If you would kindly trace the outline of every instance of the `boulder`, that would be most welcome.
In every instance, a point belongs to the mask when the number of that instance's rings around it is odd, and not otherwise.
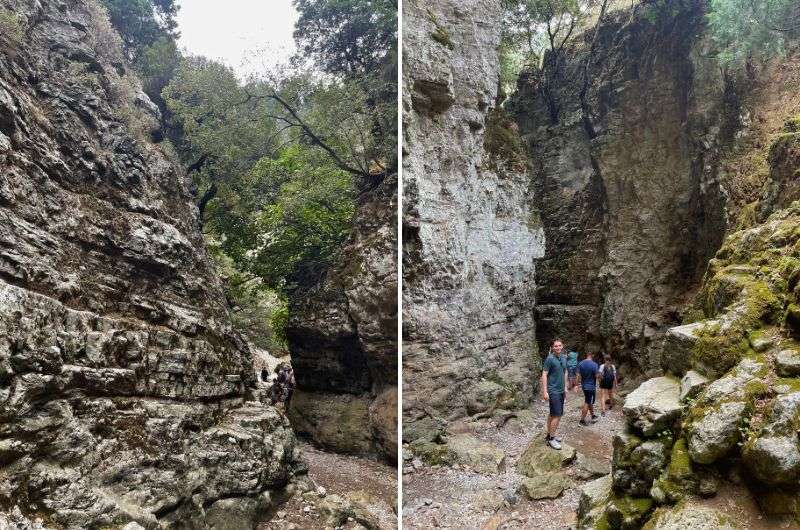
[[[725,456],[736,446],[740,439],[740,427],[744,418],[747,406],[744,402],[728,402],[709,409],[701,416],[690,424],[688,428],[688,448],[692,461],[702,464],[710,464]]]
[[[794,393],[778,396],[774,402],[770,413],[756,438],[746,444],[742,455],[744,463],[757,479],[769,485],[796,485],[800,477],[800,437],[797,432],[800,427],[800,391]]]
[[[447,447],[454,462],[461,464],[477,472],[487,474],[495,474],[501,472],[505,467],[505,454],[498,448],[492,444],[479,440],[471,435],[463,434],[448,436]]]
[[[705,390],[700,394],[699,399],[704,404],[710,404],[723,401],[747,401],[747,384],[752,381],[761,380],[770,372],[764,358],[744,358],[736,366],[722,377],[708,384]]]
[[[579,479],[593,479],[611,473],[611,464],[608,460],[589,457],[581,453],[578,453],[575,461],[576,475]]]
[[[800,449],[797,435],[793,436],[782,436],[760,437],[747,445],[743,454],[744,461],[750,471],[761,481],[769,485],[796,484],[800,478]]]
[[[777,353],[775,360],[775,365],[778,375],[784,377],[796,377],[800,376],[800,351],[792,349],[784,349]]]
[[[680,382],[673,377],[663,376],[650,379],[646,381],[627,396],[623,408],[623,412],[629,425],[645,436],[653,436],[665,429],[671,428],[672,424],[682,413],[684,406],[680,401]]]
[[[643,530],[738,530],[742,528],[724,514],[718,510],[687,501],[683,501],[674,507],[665,507],[657,509],[652,516],[643,527]]]
[[[517,463],[517,470],[522,474],[531,478],[550,473],[559,471],[564,467],[573,462],[576,456],[576,452],[574,448],[566,444],[562,444],[562,450],[555,450],[549,447],[544,441],[544,436],[536,436],[528,445],[520,457]]]
[[[371,431],[369,409],[371,401],[369,397],[333,393],[307,392],[299,389],[294,392],[288,414],[295,432],[310,436],[320,445],[344,453],[368,453],[374,451],[373,436]]]
[[[517,491],[531,500],[554,499],[560,496],[562,492],[571,485],[571,480],[563,473],[556,472],[543,474],[532,478],[524,478]]]
[[[680,394],[679,398],[683,403],[688,399],[694,399],[708,384],[709,380],[705,376],[694,370],[690,370],[681,378],[680,389]]]
[[[605,503],[609,500],[612,490],[612,478],[610,474],[587,483],[581,487],[578,508],[578,519],[582,528],[592,527],[602,514]]]
[[[635,497],[643,497],[648,495],[655,479],[659,477],[668,460],[670,445],[667,440],[644,440],[629,432],[615,434],[613,441],[612,477],[615,490]]]
[[[398,453],[397,436],[397,422],[398,396],[397,387],[389,387],[378,395],[368,408],[369,423],[373,445],[382,456],[390,463],[396,462]]]
[[[622,496],[620,497],[612,497],[605,510],[607,520],[611,528],[626,530],[635,530],[639,529],[652,509],[654,504],[652,499],[647,497],[637,497]]]
[[[699,332],[701,330],[709,324],[713,325],[714,321],[704,321],[673,327],[667,330],[664,339],[662,355],[662,367],[665,371],[677,376],[685,374],[691,367],[694,345],[698,338]]]

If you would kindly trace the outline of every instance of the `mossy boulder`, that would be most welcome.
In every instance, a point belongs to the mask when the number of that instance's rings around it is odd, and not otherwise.
[[[614,496],[608,504],[605,511],[607,520],[611,528],[625,530],[633,530],[641,528],[642,524],[655,505],[652,498],[646,497]]]
[[[447,445],[423,440],[416,440],[410,444],[410,448],[413,454],[425,463],[432,466],[437,465],[451,465],[455,462],[455,458],[451,453]]]
[[[686,438],[680,438],[673,445],[670,455],[669,464],[660,478],[656,480],[650,492],[651,497],[660,504],[668,503],[672,504],[678,502],[696,490],[698,485],[698,480],[690,458]]]
[[[403,428],[403,439],[408,442],[421,441],[436,442],[440,441],[446,427],[446,423],[443,419],[426,416],[422,418],[414,421],[404,421]]]
[[[694,347],[703,329],[709,326],[713,326],[716,322],[702,321],[691,323],[673,327],[666,332],[663,346],[661,364],[664,371],[679,377],[691,370]]]
[[[710,464],[726,456],[736,447],[741,437],[740,429],[747,411],[747,404],[743,402],[726,402],[714,407],[707,407],[695,417],[687,429],[689,454],[694,462],[702,464]]]
[[[611,475],[607,475],[587,483],[581,487],[578,508],[578,518],[579,528],[608,528],[608,523],[604,512],[606,504],[611,497],[612,491],[612,479]]]
[[[684,402],[689,399],[694,399],[708,384],[710,380],[695,370],[690,370],[681,378],[680,389],[680,400]]]
[[[470,435],[464,434],[448,436],[447,447],[453,461],[480,473],[487,474],[495,474],[504,470],[505,466],[505,455],[503,451],[494,445],[480,440]]]
[[[572,481],[563,473],[555,472],[541,475],[531,478],[524,478],[518,488],[518,492],[530,500],[554,499],[560,496],[564,490],[570,487]]]
[[[612,473],[614,489],[619,492],[625,493],[637,497],[643,497],[648,495],[654,482],[660,475],[668,460],[671,444],[668,439],[645,440],[629,432],[624,432],[616,434],[613,440],[613,448]]]
[[[674,507],[663,507],[656,510],[644,526],[643,530],[738,530],[742,528],[729,517],[721,512],[712,508],[699,505],[691,501],[683,501]]]
[[[520,457],[517,463],[517,469],[521,474],[531,478],[550,473],[557,472],[574,461],[576,457],[576,452],[574,448],[566,444],[562,444],[562,450],[555,450],[549,447],[545,442],[543,436],[536,436],[528,445]]]
[[[780,377],[800,377],[800,351],[793,349],[784,349],[777,353],[775,360],[776,371]]]
[[[765,484],[776,486],[797,486],[800,482],[800,391],[776,397],[760,431],[745,444],[742,455],[744,463],[755,477]]]

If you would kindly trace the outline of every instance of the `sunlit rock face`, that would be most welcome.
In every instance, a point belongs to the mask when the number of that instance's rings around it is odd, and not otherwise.
[[[274,409],[245,400],[254,382],[251,351],[232,329],[219,280],[204,249],[196,211],[177,162],[150,139],[157,126],[157,109],[143,94],[123,58],[118,38],[93,0],[3,0],[24,35],[18,43],[0,35],[0,509],[18,504],[24,513],[38,513],[67,528],[113,527],[134,520],[149,528],[188,524],[207,529],[225,520],[250,528],[300,470],[289,420]]]
[[[527,166],[504,148],[519,140],[512,125],[509,133],[501,130],[502,114],[496,107],[501,10],[500,2],[486,0],[448,1],[429,3],[407,2],[404,6],[404,68],[403,91],[404,149],[403,257],[404,289],[403,411],[407,437],[429,437],[429,427],[440,421],[499,407],[511,408],[525,404],[532,398],[533,382],[541,361],[535,349],[534,304],[534,259],[543,256],[544,240],[538,217],[531,207],[530,178]]]

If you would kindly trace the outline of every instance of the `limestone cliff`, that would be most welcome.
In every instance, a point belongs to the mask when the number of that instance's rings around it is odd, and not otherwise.
[[[587,29],[560,60],[549,91],[543,90],[543,80],[536,75],[522,74],[516,95],[507,105],[530,148],[534,171],[533,185],[545,232],[546,253],[538,263],[536,320],[540,345],[558,336],[578,351],[605,349],[635,373],[646,372],[656,365],[665,328],[678,323],[681,308],[698,284],[708,260],[718,248],[727,227],[726,194],[719,181],[719,149],[729,142],[738,123],[737,108],[730,99],[732,88],[709,53],[709,38],[704,36],[704,3],[698,0],[677,0],[661,11],[646,3],[610,14],[599,28],[594,49],[589,52],[596,28]],[[589,81],[583,96],[583,69],[588,61]],[[556,120],[551,117],[551,106],[556,108]]]
[[[186,187],[185,178],[167,149],[150,142],[157,110],[143,94],[123,58],[118,39],[94,0],[2,0],[4,28],[0,35],[0,510],[18,505],[26,513],[35,512],[57,528],[117,528],[132,520],[146,527],[219,528],[222,523],[248,529],[278,497],[299,467],[293,434],[286,418],[275,409],[245,400],[253,379],[251,353],[231,326],[220,282],[204,249],[195,208]]]
[[[292,295],[287,336],[298,387],[291,409],[291,416],[295,430],[310,435],[318,443],[342,452],[378,453],[394,464],[397,457],[397,174],[385,178],[377,188],[361,192],[352,236],[340,252],[340,257],[317,284]]]
[[[403,394],[404,438],[412,440],[434,434],[440,421],[500,407],[510,408],[529,402],[540,361],[535,347],[534,302],[534,259],[543,256],[543,236],[537,215],[532,210],[528,168],[513,145],[520,141],[496,103],[501,10],[500,1],[485,0],[425,2],[414,0],[404,3],[404,54],[403,109],[404,130],[403,293],[404,307]],[[498,134],[511,142],[498,141]]]

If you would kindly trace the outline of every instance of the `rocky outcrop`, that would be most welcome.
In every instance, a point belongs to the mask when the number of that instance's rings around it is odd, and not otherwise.
[[[500,2],[486,0],[423,2],[414,0],[404,4],[404,76],[403,83],[404,157],[403,249],[404,293],[403,407],[405,436],[429,437],[419,426],[502,407],[511,408],[529,402],[540,361],[535,348],[534,301],[534,259],[543,254],[543,236],[529,190],[529,177],[522,145],[512,123],[496,105],[501,9]]]
[[[721,243],[727,225],[724,193],[717,178],[719,146],[728,140],[731,109],[726,84],[709,52],[709,39],[704,36],[704,3],[698,0],[671,1],[667,10],[647,1],[609,14],[600,27],[586,29],[554,63],[558,65],[546,77],[523,72],[516,95],[507,104],[532,152],[534,196],[547,240],[545,257],[537,262],[537,337],[541,347],[557,336],[564,340],[568,348],[582,351],[604,349],[635,374],[656,369],[665,330],[679,323],[678,314],[700,280],[707,263]],[[583,90],[584,66],[589,65],[588,85]]]
[[[614,440],[612,495],[648,498],[665,507],[679,502],[675,508],[657,508],[644,528],[673,528],[696,520],[701,527],[713,519],[713,515],[687,510],[695,497],[715,494],[714,473],[737,467],[748,476],[747,483],[766,514],[792,516],[800,521],[800,437],[800,378],[789,368],[800,353],[791,309],[800,302],[800,201],[774,211],[766,220],[730,234],[710,264],[692,307],[702,318],[690,331],[668,332],[663,355],[680,362],[662,364],[671,367],[674,374],[648,380],[627,397],[625,408],[628,431]],[[676,416],[655,428],[647,429],[653,416],[648,410],[666,408],[651,406],[670,380],[670,395],[677,393],[672,375],[691,379],[696,390],[685,393]],[[611,518],[613,510],[608,503],[589,507],[596,518]],[[683,336],[681,348],[666,349],[676,336]],[[785,135],[774,140],[786,146]]]
[[[295,473],[303,472],[287,418],[274,409],[246,399],[254,380],[251,353],[231,325],[222,288],[204,248],[195,208],[178,165],[149,136],[157,126],[156,111],[126,67],[117,36],[94,0],[2,0],[5,24],[14,24],[21,32],[0,31],[0,510],[19,504],[23,511],[47,518],[48,524],[66,528],[120,528],[132,520],[146,528],[220,528],[219,521],[249,529],[280,497]]]
[[[289,416],[298,432],[310,435],[315,442],[341,452],[380,454],[392,463],[396,462],[397,454],[397,174],[384,178],[378,187],[361,193],[352,236],[340,252],[340,257],[326,272],[317,285],[294,292],[290,299],[290,317],[286,332],[300,399],[293,400]],[[347,424],[339,429],[338,422]]]

